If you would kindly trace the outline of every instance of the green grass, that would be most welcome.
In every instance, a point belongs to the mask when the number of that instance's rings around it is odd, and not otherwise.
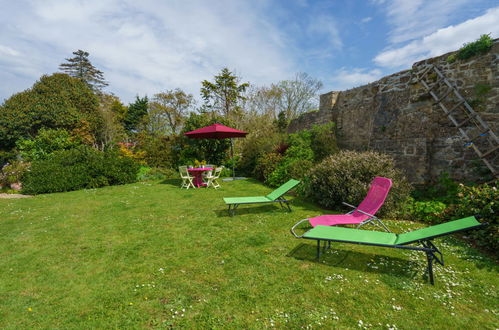
[[[275,204],[240,206],[235,217],[228,217],[222,197],[265,195],[271,190],[253,181],[223,182],[223,189],[179,190],[176,181],[161,183],[142,183],[91,190],[37,196],[30,199],[0,200],[0,328],[14,329],[25,328],[148,328],[153,327],[206,328],[322,327],[335,328],[359,328],[359,321],[366,327],[407,329],[426,328],[495,329],[498,323],[498,265],[462,241],[452,237],[437,239],[436,244],[445,254],[446,267],[436,266],[436,285],[432,286],[424,280],[425,254],[394,249],[338,244],[316,263],[314,242],[292,238],[289,228],[298,220],[328,212],[298,199],[293,200],[293,213],[288,213]],[[421,224],[386,220],[386,224],[396,232],[417,228]]]

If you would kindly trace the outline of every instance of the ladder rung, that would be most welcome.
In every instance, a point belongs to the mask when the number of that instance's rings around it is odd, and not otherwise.
[[[464,120],[455,127],[460,128],[473,119],[477,116],[477,113],[476,112],[471,114],[470,115],[467,119]]]
[[[444,94],[437,99],[436,98],[435,103],[439,103],[453,91],[453,88],[449,88]]]
[[[490,150],[482,154],[481,157],[484,158],[491,154],[499,149],[499,145],[497,145]]]
[[[475,136],[471,138],[469,138],[469,142],[473,142],[475,140],[480,137],[486,136],[488,134],[485,134],[491,130],[490,128],[486,128],[486,129],[482,131],[478,134]]]
[[[454,111],[458,109],[458,108],[466,101],[463,99],[461,100],[450,109],[447,113],[447,115],[449,115]]]
[[[429,91],[433,90],[434,88],[438,86],[441,82],[445,80],[446,79],[442,79],[442,78],[438,80],[434,83],[435,84],[431,86],[428,90]]]
[[[432,67],[433,67],[432,65],[428,65],[419,76],[419,79],[422,79],[426,74],[430,72]]]

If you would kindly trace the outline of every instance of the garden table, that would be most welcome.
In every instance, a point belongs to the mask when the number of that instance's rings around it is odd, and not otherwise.
[[[189,168],[188,171],[194,178],[193,182],[196,187],[206,186],[206,185],[203,181],[202,175],[204,172],[213,170],[213,168]]]

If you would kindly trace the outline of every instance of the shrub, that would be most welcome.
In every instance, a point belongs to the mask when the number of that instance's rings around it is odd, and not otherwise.
[[[488,222],[489,225],[480,230],[471,231],[466,234],[476,240],[477,244],[489,250],[497,253],[499,246],[499,215],[497,207],[498,205],[498,193],[496,187],[499,181],[495,181],[495,186],[491,186],[487,184],[476,186],[469,186],[459,185],[458,200],[454,207],[453,213],[455,218],[460,217],[464,217],[478,214],[482,216],[484,222]]]
[[[7,186],[9,186],[12,184],[20,182],[23,175],[28,169],[29,163],[18,161],[13,161],[12,163],[8,163],[2,167],[0,174],[0,184]]]
[[[422,221],[432,223],[440,223],[444,221],[446,215],[447,205],[439,201],[416,201],[411,198],[407,202],[405,208],[405,214],[409,216],[412,220]]]
[[[179,176],[177,171],[174,170],[169,168],[152,168],[144,166],[141,166],[137,175],[138,182],[139,181],[144,181],[153,180],[155,181],[168,179],[172,178],[176,178]]]
[[[335,135],[333,131],[335,127],[335,123],[331,122],[326,124],[320,125],[314,125],[311,130],[311,145],[310,145],[314,155],[314,161],[318,162],[330,155],[338,152],[339,150],[337,146],[336,139]]]
[[[476,41],[464,44],[464,46],[458,50],[456,54],[456,58],[462,60],[467,59],[473,56],[478,54],[482,54],[488,52],[492,48],[493,44],[493,40],[490,35],[484,34]]]
[[[275,153],[268,153],[259,157],[257,160],[256,166],[254,170],[254,175],[257,179],[265,182],[269,177],[274,170],[275,170],[282,159],[282,155]]]
[[[30,171],[26,172],[22,178],[23,188],[23,192],[30,194],[36,194],[69,191],[88,188],[95,188],[104,186],[130,183],[136,181],[139,165],[129,158],[119,156],[115,151],[101,152],[92,148],[83,146],[77,148],[55,152],[49,159],[33,161]]]
[[[370,183],[375,176],[382,176],[392,179],[393,185],[384,205],[380,211],[385,214],[390,213],[392,214],[401,212],[401,207],[408,197],[411,189],[410,185],[400,171],[395,169],[393,159],[386,155],[374,152],[364,152],[342,151],[337,154],[328,157],[312,169],[306,181],[306,194],[313,200],[322,206],[331,209],[341,207],[343,201],[354,205],[358,205],[362,201],[366,194]]]
[[[49,155],[56,151],[74,148],[82,143],[78,139],[72,136],[66,129],[51,129],[43,128],[39,130],[37,137],[30,139],[26,139],[22,138],[15,143],[17,147],[20,155],[24,160],[29,161],[44,159],[48,158]]]
[[[451,179],[448,173],[444,172],[438,177],[436,182],[430,185],[426,185],[417,189],[412,192],[414,199],[418,201],[439,201],[446,204],[451,204],[456,201],[459,185],[458,183]]]
[[[175,156],[172,148],[174,144],[176,137],[172,136],[168,137],[158,136],[154,136],[140,135],[138,138],[138,143],[136,147],[136,151],[140,152],[140,151],[144,152],[143,159],[147,165],[153,168],[157,167],[166,168],[175,167]]]

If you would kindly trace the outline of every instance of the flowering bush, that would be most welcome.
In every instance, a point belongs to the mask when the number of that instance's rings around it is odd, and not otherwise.
[[[24,162],[20,161],[13,161],[12,163],[8,163],[5,165],[3,167],[0,174],[0,182],[2,185],[9,186],[13,184],[21,182],[21,178],[23,174],[27,171],[29,167],[29,163]]]
[[[144,159],[146,155],[145,151],[139,150],[135,151],[135,144],[133,143],[127,143],[122,142],[118,143],[119,147],[119,151],[122,156],[125,157],[132,159],[141,164],[145,164],[145,163]]]

